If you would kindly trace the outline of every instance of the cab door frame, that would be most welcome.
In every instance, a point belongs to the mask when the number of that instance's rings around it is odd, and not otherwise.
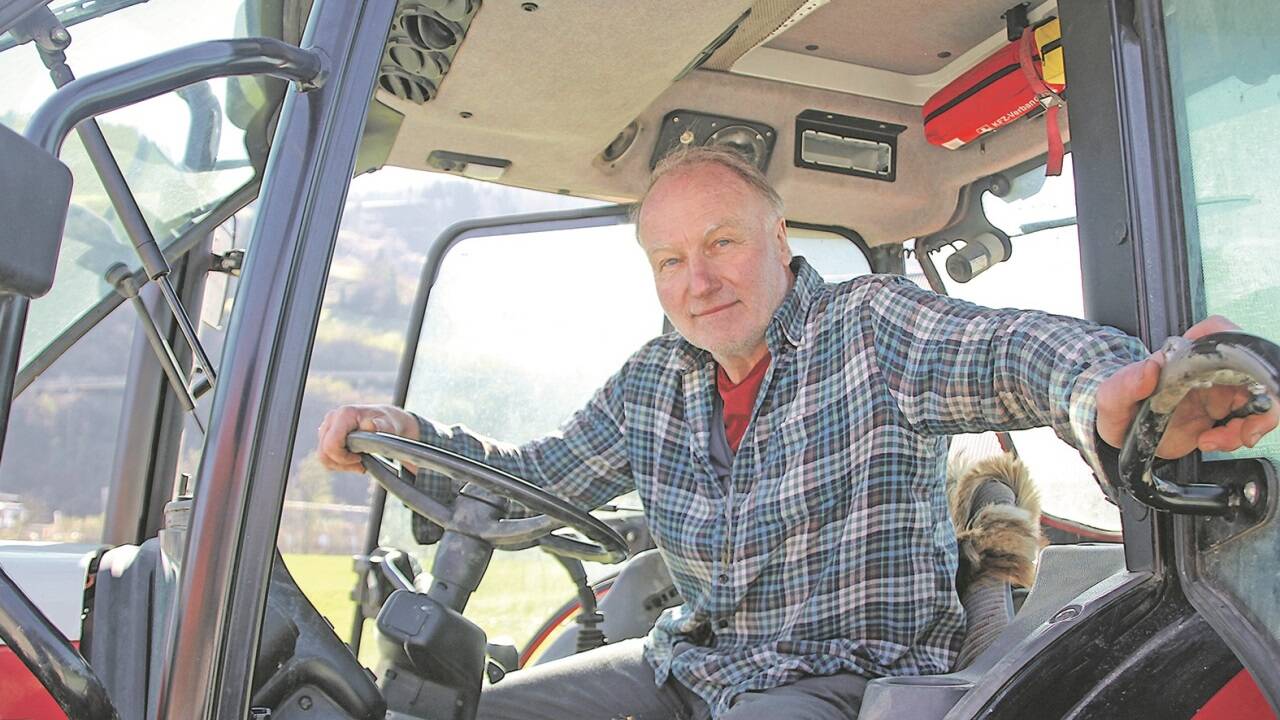
[[[1071,117],[1073,146],[1077,161],[1077,198],[1086,312],[1093,319],[1125,329],[1155,349],[1197,321],[1192,291],[1185,198],[1162,0],[1113,0],[1105,4],[1083,0],[1060,0],[1068,77],[1072,77],[1072,99],[1078,108],[1088,109]],[[1221,519],[1180,517],[1154,511],[1126,496],[1122,502],[1126,555],[1130,570],[1147,569],[1164,578],[1170,593],[1182,594],[1248,668],[1275,711],[1280,712],[1280,654],[1273,639],[1255,625],[1244,608],[1206,587],[1193,574],[1196,525],[1222,524]],[[1192,483],[1208,465],[1195,455],[1179,461],[1173,471],[1179,479]]]

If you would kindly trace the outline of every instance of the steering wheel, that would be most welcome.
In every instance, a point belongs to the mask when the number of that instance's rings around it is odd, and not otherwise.
[[[347,436],[347,447],[352,452],[361,454],[364,468],[381,486],[415,512],[438,524],[444,529],[484,540],[497,548],[520,549],[538,543],[557,554],[591,562],[616,563],[626,559],[630,553],[626,541],[604,522],[528,481],[452,452],[386,433],[355,431]],[[460,493],[485,502],[487,493],[515,501],[540,514],[522,519],[481,519],[445,505],[400,477],[398,471],[384,457],[438,472],[465,485]],[[552,534],[553,530],[568,526],[594,542],[587,542]]]

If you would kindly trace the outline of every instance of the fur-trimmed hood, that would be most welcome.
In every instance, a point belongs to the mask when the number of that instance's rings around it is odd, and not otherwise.
[[[961,557],[967,564],[966,581],[987,573],[1025,588],[1034,584],[1037,554],[1043,543],[1040,528],[1041,502],[1025,463],[1006,452],[970,463],[963,455],[953,459],[948,468],[948,497]],[[994,480],[1005,487],[987,487],[987,483]]]

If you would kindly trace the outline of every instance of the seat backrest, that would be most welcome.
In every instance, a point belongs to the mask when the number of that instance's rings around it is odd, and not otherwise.
[[[88,658],[123,718],[149,719],[155,716],[168,628],[175,610],[186,539],[186,531],[192,500],[185,496],[167,503],[164,511],[165,523],[156,536],[138,545],[120,545],[102,553],[93,582],[93,599],[83,625],[89,652]]]
[[[599,602],[599,607],[604,616],[603,631],[610,642],[618,642],[625,639],[643,637],[652,627],[663,610],[679,604],[682,600],[674,585],[664,560],[657,548],[636,554],[622,567],[609,592]],[[569,625],[538,657],[536,665],[575,654],[579,626],[575,623]]]

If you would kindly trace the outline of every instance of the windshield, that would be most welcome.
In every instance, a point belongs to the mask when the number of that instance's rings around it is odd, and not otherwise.
[[[221,80],[194,86],[99,117],[99,123],[116,160],[161,247],[168,247],[189,223],[200,218],[255,176],[246,147],[246,129],[265,124],[257,116],[269,97],[255,81]],[[78,137],[74,133],[65,144],[60,157],[73,171],[74,188],[53,289],[32,303],[22,345],[21,363],[24,367],[113,290],[104,279],[105,270],[118,262],[137,269],[138,260]],[[127,7],[68,26],[72,41],[65,51],[67,64],[77,78],[180,46],[211,39],[264,34],[252,12],[247,19],[238,0],[193,3],[180,0],[151,0],[142,4],[102,3]],[[11,33],[0,40],[0,81],[0,123],[22,133],[33,113],[56,88],[33,43],[17,45]],[[78,2],[51,5],[58,17],[72,23]]]

